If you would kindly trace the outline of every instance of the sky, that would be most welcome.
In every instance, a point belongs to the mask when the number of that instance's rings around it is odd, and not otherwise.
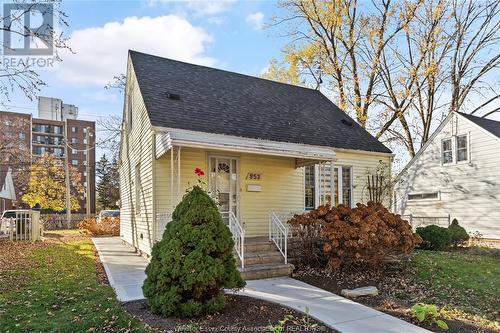
[[[69,26],[62,31],[70,38],[68,43],[73,52],[65,51],[59,52],[62,60],[55,69],[40,71],[41,77],[47,84],[40,92],[40,96],[56,97],[68,104],[75,104],[79,109],[79,118],[96,121],[110,115],[121,115],[123,106],[123,94],[116,89],[108,90],[103,87],[115,76],[126,71],[127,49],[134,50],[170,58],[257,76],[263,72],[271,58],[280,58],[280,49],[286,40],[278,36],[276,32],[264,27],[279,10],[274,1],[182,1],[178,2],[153,0],[143,1],[63,1],[61,9],[68,17]],[[11,111],[37,114],[37,102],[28,100],[21,92],[15,92],[2,108]]]
[[[41,77],[47,84],[40,92],[40,96],[56,97],[79,108],[79,118],[94,121],[113,115],[121,116],[123,105],[123,93],[116,89],[108,90],[104,88],[115,76],[125,72],[127,55],[129,49],[174,59],[256,76],[262,74],[271,59],[281,59],[280,49],[291,40],[281,35],[277,28],[267,28],[274,16],[283,16],[276,1],[266,0],[257,1],[233,0],[222,1],[196,0],[172,1],[162,0],[84,1],[64,0],[61,9],[66,14],[69,26],[62,31],[69,39],[68,44],[73,51],[60,50],[62,61],[55,69],[40,71]],[[37,115],[37,101],[31,101],[17,90],[10,96],[11,100],[3,103],[1,109]],[[409,158],[406,153],[395,152],[404,157],[402,164]],[[97,138],[105,135],[98,127]],[[491,73],[490,79],[497,79],[496,73]],[[500,120],[500,114],[490,117]],[[98,157],[103,150],[97,149]]]

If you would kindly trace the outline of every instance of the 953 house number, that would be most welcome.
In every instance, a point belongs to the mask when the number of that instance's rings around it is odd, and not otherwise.
[[[261,180],[262,176],[260,173],[247,173],[246,179],[249,180]]]

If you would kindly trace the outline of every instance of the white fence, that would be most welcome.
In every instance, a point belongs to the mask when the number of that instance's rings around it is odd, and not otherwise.
[[[40,222],[40,212],[29,210],[15,210],[15,216],[1,219],[0,222],[0,235],[11,240],[40,240],[43,235],[43,226]]]
[[[443,227],[448,227],[451,223],[451,218],[450,214],[443,216],[415,216],[411,214],[409,215],[402,215],[401,217],[409,222],[413,229],[415,229],[418,227],[424,227],[430,225],[437,225]]]

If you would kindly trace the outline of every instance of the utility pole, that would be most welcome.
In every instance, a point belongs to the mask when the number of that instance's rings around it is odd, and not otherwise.
[[[87,127],[86,130],[86,145],[85,149],[86,155],[86,215],[90,217],[91,211],[91,206],[90,208],[91,203],[90,196],[90,191],[91,187],[90,182],[90,157],[89,159],[90,153],[89,155],[90,150],[89,145],[90,147],[90,137],[91,137],[90,133],[91,127]]]
[[[71,227],[71,208],[70,187],[69,164],[69,148],[67,130],[68,132],[67,120],[65,120],[64,123],[64,133],[65,155],[64,162],[65,174],[66,196],[66,208],[67,224],[67,228],[70,229]]]

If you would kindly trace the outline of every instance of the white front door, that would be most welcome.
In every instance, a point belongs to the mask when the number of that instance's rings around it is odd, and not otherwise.
[[[231,212],[238,218],[239,209],[238,208],[239,201],[238,168],[238,160],[235,158],[219,156],[209,156],[209,190],[217,201],[219,205],[220,212]]]

